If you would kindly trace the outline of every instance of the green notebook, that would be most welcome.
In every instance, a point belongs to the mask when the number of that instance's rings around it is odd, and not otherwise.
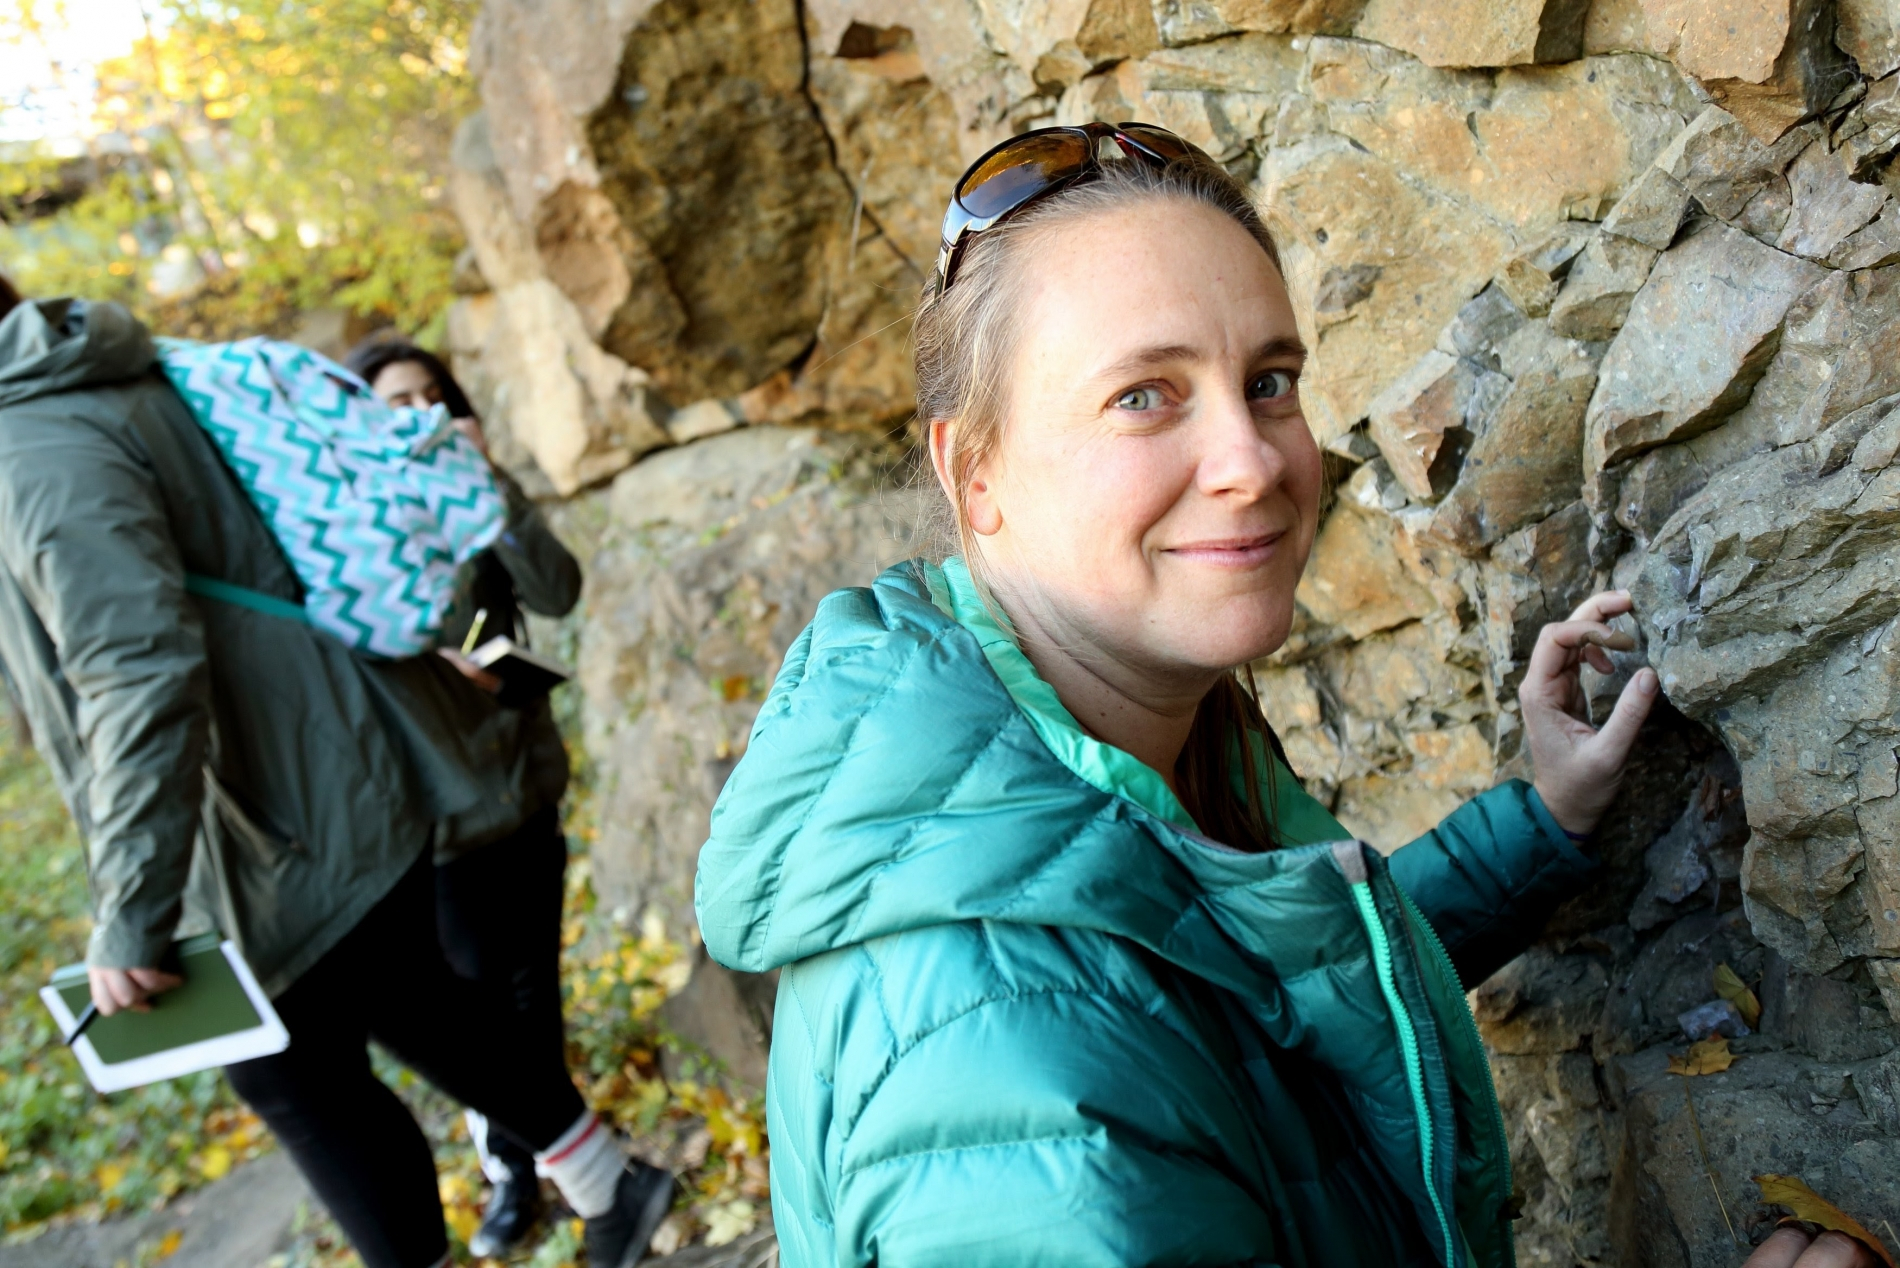
[[[234,945],[212,933],[175,942],[166,960],[184,980],[181,986],[152,997],[150,1012],[125,1011],[96,1018],[72,1048],[91,1082],[99,1092],[119,1090],[284,1050],[288,1043],[287,1033]],[[41,996],[65,1035],[70,1033],[91,997],[86,965],[58,968]]]

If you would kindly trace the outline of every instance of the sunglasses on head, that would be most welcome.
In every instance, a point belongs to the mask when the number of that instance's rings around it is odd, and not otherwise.
[[[1094,123],[1037,129],[1009,139],[983,155],[959,179],[944,218],[936,269],[937,294],[948,291],[966,245],[980,234],[1041,199],[1097,175],[1104,169],[1098,153],[1103,140],[1113,140],[1127,159],[1160,168],[1183,158],[1207,159],[1202,151],[1169,131],[1153,125],[1127,122],[1119,124]]]

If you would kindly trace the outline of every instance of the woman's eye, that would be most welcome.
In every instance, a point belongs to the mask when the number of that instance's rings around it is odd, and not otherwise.
[[[1284,398],[1294,390],[1295,380],[1291,373],[1281,370],[1274,370],[1260,373],[1249,384],[1248,394],[1251,399],[1262,400],[1272,400]]]
[[[1140,387],[1130,389],[1121,394],[1112,402],[1116,409],[1134,412],[1148,411],[1160,408],[1164,403],[1163,393],[1156,387]]]

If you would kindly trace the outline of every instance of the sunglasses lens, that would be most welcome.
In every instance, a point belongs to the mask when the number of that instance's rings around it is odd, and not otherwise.
[[[968,174],[957,189],[957,200],[971,220],[985,220],[1019,207],[1053,185],[1077,175],[1087,160],[1092,145],[1089,139],[1070,131],[1028,135],[992,154]]]
[[[1141,123],[1124,123],[1117,126],[1117,131],[1146,148],[1164,160],[1171,161],[1186,157],[1197,152],[1196,148],[1173,133],[1155,126]]]

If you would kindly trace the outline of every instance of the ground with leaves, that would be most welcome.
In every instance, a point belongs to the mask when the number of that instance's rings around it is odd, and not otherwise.
[[[88,928],[86,883],[80,844],[44,766],[9,730],[0,733],[0,901],[12,918],[0,924],[0,1218],[9,1239],[30,1237],[45,1223],[96,1219],[161,1206],[273,1146],[269,1135],[214,1072],[105,1097],[91,1092],[36,996],[54,966],[81,958]],[[666,1078],[657,1056],[673,1040],[658,1022],[658,1008],[690,975],[688,951],[654,918],[635,931],[616,927],[595,906],[585,851],[594,834],[584,795],[568,823],[576,856],[570,868],[564,966],[570,1033],[570,1066],[593,1106],[629,1134],[642,1156],[673,1169],[681,1178],[680,1201],[656,1240],[656,1249],[731,1241],[750,1231],[766,1210],[768,1191],[762,1104],[731,1087],[713,1063],[686,1053]],[[379,1053],[377,1068],[415,1110],[436,1151],[448,1224],[459,1258],[479,1219],[484,1183],[458,1107]],[[333,1224],[314,1210],[299,1218],[291,1245],[273,1268],[340,1268],[358,1263]],[[555,1217],[523,1256],[535,1268],[570,1266],[580,1259],[579,1222]]]

